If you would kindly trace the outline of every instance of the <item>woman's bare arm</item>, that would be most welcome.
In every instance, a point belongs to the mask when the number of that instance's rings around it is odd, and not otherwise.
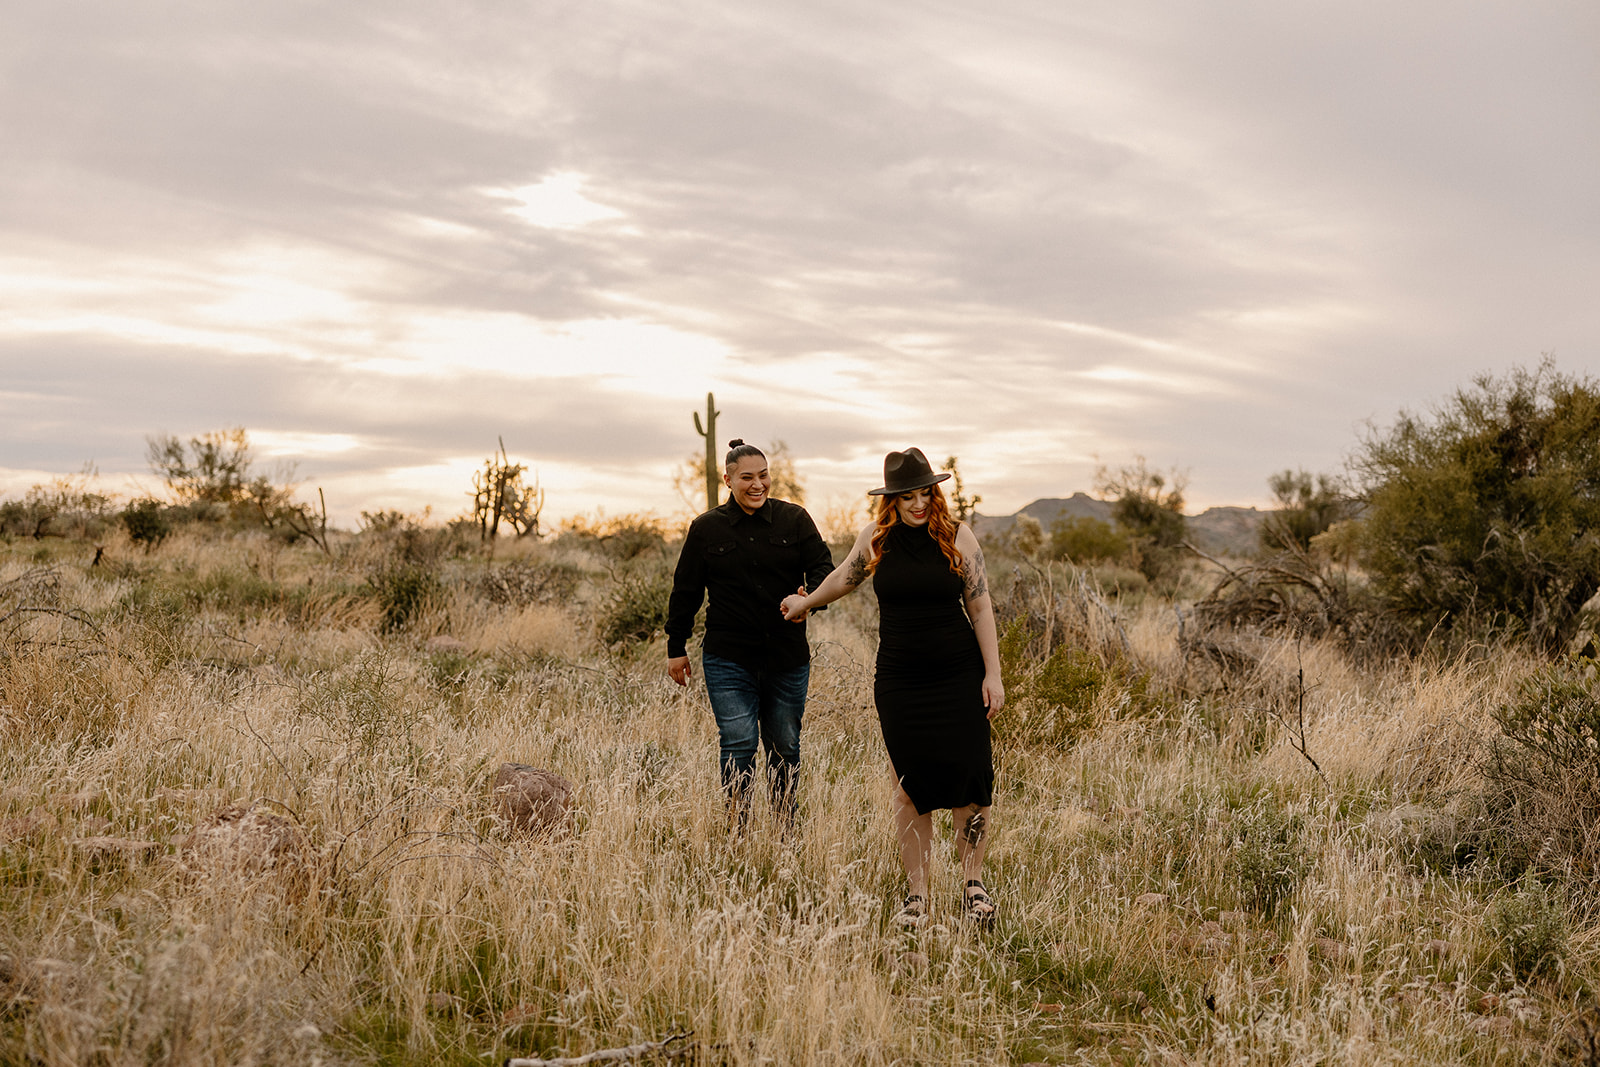
[[[803,620],[808,612],[842,598],[863,584],[869,575],[868,569],[871,549],[871,537],[876,525],[870,523],[861,531],[846,558],[809,595],[791,594],[782,601],[782,612],[787,620],[797,622]]]
[[[969,526],[963,523],[958,526],[956,546],[962,557],[961,569],[964,602],[978,641],[985,668],[983,694],[990,718],[1003,707],[1005,698],[998,645],[997,630],[981,545]]]

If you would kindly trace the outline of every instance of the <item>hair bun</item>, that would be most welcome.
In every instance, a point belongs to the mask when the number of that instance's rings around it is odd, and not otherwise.
[[[737,438],[730,441],[728,445],[729,449],[735,449],[745,445],[745,440],[741,438]]]

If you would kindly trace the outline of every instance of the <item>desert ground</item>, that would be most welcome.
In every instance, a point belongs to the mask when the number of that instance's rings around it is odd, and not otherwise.
[[[23,1064],[485,1064],[517,1057],[561,1058],[684,1035],[638,1062],[761,1064],[1413,1064],[1595,1062],[1593,991],[1600,946],[1582,873],[1510,863],[1485,815],[1484,757],[1503,708],[1540,666],[1512,646],[1421,657],[1357,657],[1337,641],[1258,631],[1196,641],[1192,605],[1210,583],[1202,560],[1169,595],[1117,589],[1115,577],[991,553],[1012,701],[995,723],[999,780],[987,882],[1001,909],[992,929],[964,921],[946,817],[936,852],[932,922],[909,935],[890,924],[904,890],[891,825],[891,782],[871,700],[876,609],[865,592],[816,617],[798,830],[785,836],[759,808],[744,833],[731,833],[717,779],[715,728],[701,689],[672,687],[652,628],[673,548],[567,537],[461,553],[427,531],[335,537],[329,551],[264,535],[183,529],[147,551],[113,536],[98,564],[80,541],[15,539],[0,550],[0,1062]],[[513,826],[490,793],[490,779],[508,761],[552,770],[572,785],[567,805],[540,827]]]

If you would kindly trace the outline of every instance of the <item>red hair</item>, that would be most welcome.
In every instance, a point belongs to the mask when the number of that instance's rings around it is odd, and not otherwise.
[[[955,545],[958,523],[950,514],[942,489],[936,484],[931,487],[930,506],[927,525],[930,533],[949,563],[950,570],[959,575],[963,557]],[[881,560],[884,546],[890,529],[901,522],[896,502],[903,494],[885,495],[881,497],[870,545],[870,557],[868,561],[868,573],[873,573]]]

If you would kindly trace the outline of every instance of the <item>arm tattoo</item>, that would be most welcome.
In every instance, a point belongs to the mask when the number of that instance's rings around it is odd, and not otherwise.
[[[981,811],[974,814],[966,823],[962,830],[962,836],[968,845],[975,847],[983,840],[986,829],[986,818]]]
[[[855,551],[849,559],[846,574],[846,583],[853,588],[857,587],[865,581],[869,574],[867,561],[861,553]]]
[[[966,599],[970,601],[987,595],[988,591],[983,555],[981,547],[977,547],[969,558],[964,559],[962,567],[965,584],[964,592]]]

